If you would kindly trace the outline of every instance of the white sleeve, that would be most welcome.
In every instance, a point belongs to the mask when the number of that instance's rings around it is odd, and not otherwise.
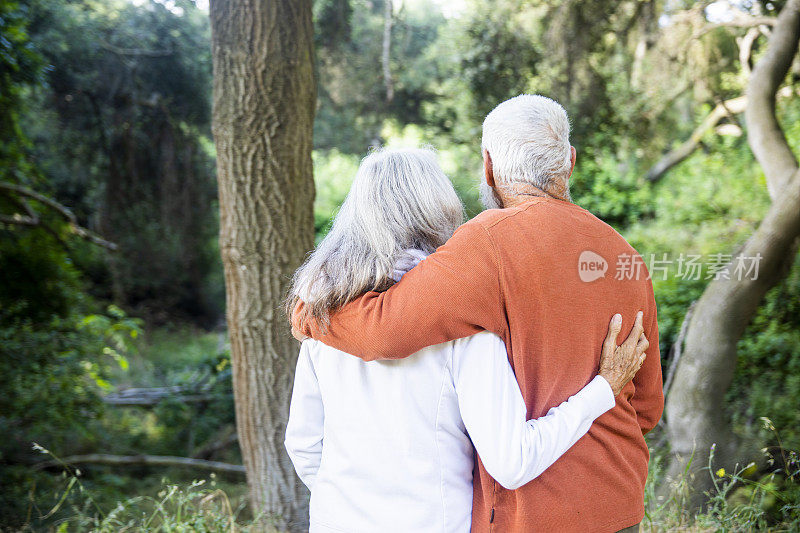
[[[285,446],[298,475],[306,486],[312,490],[322,456],[324,412],[320,390],[310,353],[311,341],[303,341],[296,368],[295,378],[285,439]]]
[[[455,342],[452,362],[454,383],[463,422],[484,465],[490,475],[507,489],[515,489],[531,481],[549,467],[587,432],[594,420],[614,406],[615,400],[611,387],[604,378],[597,376],[579,392],[538,419],[526,421],[526,408],[517,382],[507,358],[505,346],[500,338],[491,333],[481,333]]]

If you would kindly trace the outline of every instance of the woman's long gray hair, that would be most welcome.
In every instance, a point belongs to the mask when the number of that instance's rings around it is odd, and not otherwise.
[[[369,154],[361,163],[351,188],[334,221],[330,231],[295,274],[287,303],[289,313],[300,299],[306,306],[305,316],[316,319],[323,327],[329,324],[329,314],[367,291],[384,291],[394,283],[392,276],[396,260],[408,249],[417,249],[430,253],[446,242],[463,220],[463,207],[452,185],[440,167],[432,149],[382,149]]]

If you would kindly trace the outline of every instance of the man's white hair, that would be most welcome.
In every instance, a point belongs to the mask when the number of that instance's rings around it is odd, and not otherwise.
[[[569,140],[570,125],[565,109],[554,100],[540,95],[523,94],[500,103],[488,114],[483,123],[482,148],[490,153],[496,185],[501,186],[516,183],[526,183],[546,191],[553,185],[561,185],[560,180],[568,180],[571,168],[571,146]]]
[[[396,262],[409,249],[432,253],[447,241],[463,220],[463,207],[451,183],[440,167],[435,152],[427,149],[382,149],[369,154],[361,163],[351,188],[328,234],[295,274],[287,304],[290,312],[297,300],[303,300],[311,316],[326,324],[329,313],[368,291],[382,291],[391,286]]]

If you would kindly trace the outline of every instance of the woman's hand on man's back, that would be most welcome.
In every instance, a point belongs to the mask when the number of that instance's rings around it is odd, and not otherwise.
[[[621,330],[622,320],[621,315],[617,314],[611,319],[607,336],[604,342],[600,365],[599,375],[608,381],[615,396],[619,394],[624,386],[633,379],[636,373],[641,367],[645,359],[645,352],[649,346],[649,342],[643,332],[642,320],[643,314],[640,310],[637,314],[634,325],[628,337],[621,345],[617,346],[617,337]]]

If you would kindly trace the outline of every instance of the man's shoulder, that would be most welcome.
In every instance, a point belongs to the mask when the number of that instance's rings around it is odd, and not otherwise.
[[[483,211],[462,226],[472,226],[476,228],[481,228],[486,231],[490,231],[493,227],[507,219],[523,212],[528,205],[509,208],[491,209],[487,209]]]
[[[610,236],[622,237],[609,225],[585,209],[570,202],[545,199],[539,199],[510,208],[496,209],[487,209],[462,226],[472,226],[476,228],[481,228],[490,235],[512,228],[519,222],[527,225],[548,226],[567,231],[577,231],[588,235],[601,237]]]

